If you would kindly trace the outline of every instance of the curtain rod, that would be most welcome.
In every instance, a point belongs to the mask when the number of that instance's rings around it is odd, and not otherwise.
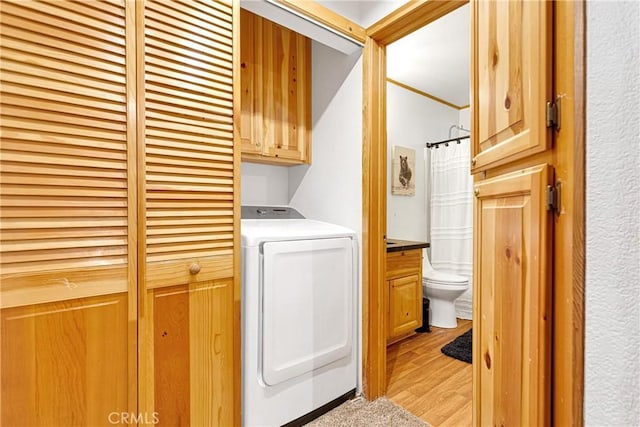
[[[431,148],[433,147],[437,148],[441,144],[445,144],[445,146],[449,146],[449,142],[453,142],[455,141],[459,144],[461,140],[465,139],[469,139],[471,137],[468,135],[464,136],[449,139],[441,141],[431,143],[427,142],[426,145],[427,148]]]

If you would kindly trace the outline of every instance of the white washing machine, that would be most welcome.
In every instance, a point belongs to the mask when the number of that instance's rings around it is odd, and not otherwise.
[[[357,324],[356,320],[358,244],[355,232],[341,226],[307,219],[290,207],[243,206],[241,225],[242,257],[242,368],[242,420],[244,426],[265,426],[298,425],[337,405],[355,394],[357,375]]]

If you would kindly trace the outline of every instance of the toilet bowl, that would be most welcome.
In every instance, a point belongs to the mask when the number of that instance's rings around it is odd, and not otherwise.
[[[457,321],[454,301],[467,290],[469,283],[468,279],[462,276],[441,272],[434,269],[425,255],[423,258],[423,292],[430,301],[431,319],[430,325],[443,328],[453,328],[457,327]]]

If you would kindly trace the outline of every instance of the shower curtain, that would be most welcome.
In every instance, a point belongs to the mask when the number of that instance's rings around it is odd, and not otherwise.
[[[473,210],[473,179],[470,173],[469,141],[464,141],[458,144],[429,149],[430,159],[430,171],[428,175],[430,180],[430,250],[431,254],[430,259],[432,265],[435,269],[468,277],[470,285],[468,290],[455,301],[457,316],[466,319],[471,319],[472,310]]]

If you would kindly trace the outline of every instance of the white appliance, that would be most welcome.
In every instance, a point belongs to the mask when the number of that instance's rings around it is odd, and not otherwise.
[[[357,291],[357,241],[355,232],[337,225],[306,219],[295,210],[287,207],[243,206],[241,225],[242,259],[242,368],[242,421],[244,426],[280,426],[298,420],[312,412],[316,414],[324,407],[335,406],[355,392],[357,376],[357,331],[356,313]]]

